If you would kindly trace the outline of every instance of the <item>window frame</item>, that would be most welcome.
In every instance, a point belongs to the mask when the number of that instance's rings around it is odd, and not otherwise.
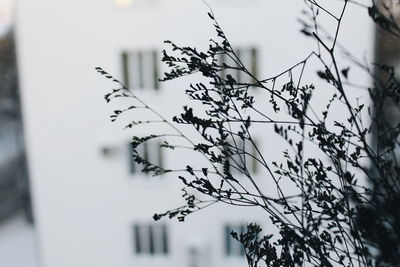
[[[121,55],[122,69],[122,74],[124,85],[130,90],[151,90],[158,91],[160,88],[159,76],[160,70],[159,61],[160,63],[160,57],[159,52],[155,49],[150,50],[126,50],[122,51]],[[144,72],[146,71],[151,72],[151,74]],[[146,70],[145,68],[146,64],[148,66]]]
[[[243,175],[245,174],[238,170],[245,166],[245,167],[249,172],[250,175],[254,175],[258,174],[259,170],[259,162],[255,159],[257,151],[256,148],[260,144],[256,138],[252,138],[254,145],[247,139],[244,140],[239,137],[229,141],[229,149],[234,155],[230,155],[228,161],[231,174],[239,174]],[[234,165],[234,167],[230,166]]]
[[[236,55],[246,68],[251,72],[253,76],[257,78],[259,73],[259,49],[254,46],[241,46],[233,50]],[[229,74],[239,83],[253,83],[256,81],[248,75],[247,76],[240,70],[222,70],[222,76],[225,80],[227,74]],[[218,59],[221,65],[226,64],[233,67],[233,64],[237,64],[225,54],[221,54]],[[243,54],[249,54],[250,56],[245,59]],[[247,65],[246,63],[247,60]]]
[[[162,168],[163,166],[163,152],[162,145],[161,141],[146,141],[137,146],[136,149],[139,155],[145,160],[149,162]],[[129,174],[132,175],[143,174],[147,176],[151,174],[151,172],[143,171],[143,165],[136,162],[133,157],[133,150],[131,142],[128,143],[129,169]],[[152,153],[156,152],[155,155]]]
[[[169,231],[167,225],[163,223],[134,223],[132,226],[133,251],[134,255],[140,257],[145,256],[158,257],[160,256],[165,257],[169,255],[170,253]]]
[[[242,232],[243,234],[246,230],[246,224],[244,223],[226,223],[223,225],[224,239],[224,256],[228,258],[241,258],[245,257],[245,249],[241,243],[237,240],[232,237],[231,232],[233,231],[237,233],[239,237]]]

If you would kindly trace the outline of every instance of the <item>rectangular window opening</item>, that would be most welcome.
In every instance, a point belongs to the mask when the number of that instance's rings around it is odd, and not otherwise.
[[[147,255],[151,256],[158,255],[168,255],[169,253],[168,241],[167,228],[165,224],[157,224],[151,223],[149,224],[134,224],[133,229],[133,237],[134,251],[136,255]]]
[[[159,65],[159,54],[154,49],[149,51],[126,51],[122,52],[122,67],[123,73],[124,83],[129,90],[144,89],[148,89],[159,90],[159,84],[158,80],[159,70],[158,63]]]
[[[137,150],[138,155],[148,162],[162,168],[163,166],[163,157],[162,153],[161,142],[159,141],[149,141],[143,143],[136,147],[136,152]],[[133,157],[133,149],[130,143],[129,144],[129,168],[130,174],[135,174],[142,173],[144,166],[143,164],[140,164],[135,161]],[[145,172],[143,173],[147,173],[149,172]]]
[[[240,235],[240,234],[245,232],[246,228],[245,224],[226,224],[224,227],[225,252],[225,256],[230,257],[244,257],[245,255],[244,247],[243,246],[239,241],[232,237],[231,232],[236,232],[239,239]]]
[[[232,67],[232,69],[221,70],[221,77],[226,80],[226,75],[229,74],[239,83],[248,83],[250,84],[255,82],[255,79],[252,77],[258,77],[258,52],[257,48],[253,47],[239,47],[241,48],[235,49],[235,53],[237,57],[243,65],[251,74],[250,75],[241,70],[234,68],[238,68],[237,62],[225,54],[222,54],[217,57],[218,64],[222,66],[225,64],[228,66]]]
[[[232,174],[244,174],[246,169],[250,175],[255,174],[258,172],[257,152],[256,147],[259,143],[253,138],[254,145],[250,140],[246,139],[242,140],[241,138],[236,138],[230,141],[229,150],[231,153],[229,160],[229,164],[230,168]]]

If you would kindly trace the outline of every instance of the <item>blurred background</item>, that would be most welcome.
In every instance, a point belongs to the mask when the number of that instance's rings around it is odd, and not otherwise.
[[[23,134],[23,130],[18,82],[17,65],[13,27],[13,1],[2,0],[0,3],[0,265],[5,266],[38,266],[32,210],[30,198],[29,183]]]
[[[94,67],[100,66],[114,74],[169,116],[178,113],[183,102],[182,96],[188,80],[162,84],[156,81],[165,70],[160,61],[160,52],[163,47],[163,40],[169,39],[181,44],[205,48],[215,32],[206,14],[208,8],[202,1],[188,0],[75,0],[65,1],[43,0],[0,0],[0,266],[14,267],[163,266],[245,266],[243,252],[229,235],[231,230],[241,230],[247,222],[256,221],[262,223],[266,216],[256,211],[241,211],[223,206],[213,207],[182,225],[172,221],[154,223],[151,219],[153,213],[175,207],[180,203],[180,187],[174,179],[153,180],[138,171],[138,167],[130,159],[129,142],[132,132],[123,132],[109,122],[108,117],[112,109],[103,102],[103,95],[113,87],[95,73]],[[260,76],[269,76],[302,59],[312,44],[307,38],[300,36],[298,19],[304,6],[302,1],[212,0],[210,3],[228,37],[237,47],[245,64]],[[375,29],[363,9],[353,13],[347,21],[353,28],[343,33],[341,40],[344,44],[356,49],[357,56],[366,56],[370,60],[376,56],[398,66],[398,44],[393,42],[389,47],[382,32],[375,43]],[[172,160],[161,153],[155,145],[144,148],[150,159],[168,164]],[[271,145],[264,135],[259,133],[260,144]],[[181,162],[187,160],[183,154],[174,159]]]

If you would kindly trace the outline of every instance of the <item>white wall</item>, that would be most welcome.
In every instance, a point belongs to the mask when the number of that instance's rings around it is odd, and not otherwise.
[[[94,71],[94,67],[101,66],[118,77],[122,77],[120,54],[124,49],[161,49],[163,40],[168,39],[180,44],[206,47],[210,38],[215,36],[211,23],[206,14],[208,9],[201,1],[173,0],[136,0],[132,6],[122,9],[115,6],[112,0],[61,1],[47,0],[19,0],[17,4],[17,31],[19,66],[23,100],[23,107],[34,208],[39,235],[40,255],[43,267],[132,266],[185,266],[186,251],[182,247],[187,244],[200,244],[209,250],[209,258],[215,267],[236,264],[223,258],[223,235],[222,222],[227,221],[242,221],[252,217],[261,222],[267,217],[249,208],[238,213],[236,208],[218,206],[194,215],[184,224],[169,221],[172,253],[166,262],[158,259],[136,261],[132,246],[131,224],[135,221],[150,220],[153,213],[171,208],[180,203],[178,190],[181,186],[174,176],[148,183],[141,181],[141,177],[129,177],[126,144],[135,131],[122,131],[120,126],[113,125],[107,120],[112,108],[103,101],[103,95],[110,90],[110,83],[102,78]],[[315,44],[300,35],[297,19],[303,6],[303,1],[283,0],[276,1],[246,0],[210,0],[218,20],[234,45],[255,45],[260,49],[261,74],[267,76],[272,75],[302,59]],[[183,92],[190,78],[163,84],[160,95],[144,92],[142,98],[169,115],[177,113],[184,98]],[[357,14],[351,23],[359,23],[356,37],[352,31],[344,33],[346,41],[355,47],[364,47],[371,39],[367,19],[361,19]],[[100,153],[103,146],[115,147],[115,154],[106,158]],[[265,140],[274,152],[273,141]],[[244,263],[237,261],[238,266]]]

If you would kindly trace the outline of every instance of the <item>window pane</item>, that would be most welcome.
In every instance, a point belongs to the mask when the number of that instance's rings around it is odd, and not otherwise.
[[[154,237],[153,227],[152,225],[148,225],[148,234],[149,248],[149,252],[150,254],[154,254],[155,252],[154,240],[155,242]]]
[[[250,174],[255,174],[258,170],[258,161],[253,157],[257,157],[257,152],[255,148],[258,144],[255,138],[252,139],[255,145],[255,147],[250,140],[246,140],[248,139],[243,140],[240,138],[236,138],[230,141],[231,146],[229,146],[229,150],[230,150],[232,154],[229,163],[231,167],[230,170],[232,174],[243,174],[246,168]]]
[[[237,242],[239,245],[239,254],[237,255],[244,256],[245,254],[245,252],[243,244],[239,242]],[[245,227],[246,226],[242,224],[241,226],[240,224],[240,229],[238,235],[245,232],[246,231]]]
[[[253,75],[253,76],[257,78],[258,76],[258,52],[256,48],[252,48],[251,53],[252,51],[251,55],[252,59],[251,66],[248,67],[251,67],[251,71]]]
[[[159,155],[158,142],[149,142],[148,145],[148,161],[153,164],[158,165],[159,163]]]
[[[159,89],[159,84],[158,80],[159,76],[159,71],[158,67],[159,57],[158,52],[154,50],[152,51],[124,52],[122,54],[122,63],[124,83],[129,89]]]
[[[148,148],[149,144],[146,142],[141,145],[142,150],[140,152],[139,150],[139,155],[141,155],[141,156],[144,160],[149,161],[149,153]],[[141,170],[143,169],[144,165],[141,165]],[[149,173],[145,171],[144,173]]]
[[[240,255],[241,253],[241,247],[242,247],[241,243],[237,241],[237,240],[232,237],[231,238],[231,243],[232,251],[231,255],[236,256]],[[239,237],[241,232],[240,230],[240,226],[232,226],[231,230],[237,233],[238,237]]]
[[[129,86],[129,90],[141,88],[141,57],[140,53],[130,52],[127,57],[128,57],[127,62],[127,79]]]
[[[168,252],[167,233],[166,227],[165,225],[161,225],[157,224],[153,226],[154,246],[155,254],[167,254]]]
[[[232,70],[232,75],[237,82],[242,83],[243,81],[241,79],[241,70],[239,69],[235,69],[237,70]],[[235,53],[238,58],[241,59],[242,57],[243,52],[242,49],[237,49]],[[239,62],[236,63],[233,59],[232,61],[232,66],[239,68]]]
[[[143,143],[136,147],[136,150],[139,156],[143,158],[145,160],[157,166],[162,167],[163,165],[163,161],[161,143],[162,142],[150,141],[148,142]],[[143,169],[144,165],[136,163],[132,155],[133,155],[133,149],[129,143],[129,165],[130,173],[134,174],[135,173],[139,173]]]
[[[236,225],[227,225],[224,227],[225,243],[225,255],[228,256],[244,256],[245,254],[243,246],[239,241],[232,237],[230,233],[233,231],[233,232],[237,233],[238,237],[240,237],[240,234],[244,232],[245,230],[245,225],[243,224],[240,224]]]
[[[231,242],[232,236],[230,234],[231,230],[229,226],[227,224],[224,228],[225,235],[224,233],[225,237],[225,254],[227,255],[231,255],[232,251],[231,253]]]
[[[157,142],[158,160],[158,164],[162,169],[163,165],[163,158],[162,151],[163,151],[161,147],[161,142]]]
[[[240,49],[240,57],[239,55],[240,60],[247,70],[252,71],[252,56],[251,49],[245,48],[247,49]],[[239,81],[242,83],[252,83],[253,81],[253,80],[250,75],[249,75],[244,72],[242,70],[239,74]]]
[[[247,148],[248,146],[249,141],[245,140],[243,140],[240,138],[236,138],[231,140],[231,143],[230,150],[232,154],[230,160],[230,165],[232,168],[230,169],[232,174],[241,174],[245,173],[245,167],[246,169],[248,164],[246,161],[251,157],[247,156],[246,156],[245,152],[249,152]]]
[[[251,169],[254,174],[258,172],[258,164],[259,164],[256,159],[252,158],[251,159]],[[258,147],[259,143],[258,144],[257,140],[253,140],[254,144],[254,146],[252,146],[250,151],[252,154],[252,155],[256,157],[257,156],[257,152],[255,147]]]
[[[129,142],[128,146],[129,150],[128,149],[129,153],[128,155],[129,157],[129,163],[130,173],[134,173],[138,171],[137,166],[136,167],[137,163],[134,161],[133,154],[133,149],[131,144]]]
[[[140,233],[140,239],[141,249],[142,247],[141,253],[145,254],[149,254],[150,252],[149,232],[149,228],[148,225],[144,225],[139,225]]]
[[[225,69],[221,74],[222,74],[221,77],[226,80],[227,79],[226,77],[229,73],[238,83],[239,81],[239,70],[238,70],[234,68],[238,68],[238,67],[237,63],[228,55],[224,54],[220,56],[220,58],[221,62],[219,63],[222,67],[224,63],[225,64],[230,68]],[[239,58],[240,52],[240,51],[237,51],[236,54]]]
[[[144,72],[143,61],[144,61],[143,54],[141,52],[137,52],[139,53],[136,53],[137,57],[137,63],[138,73],[136,78],[138,81],[138,86],[139,88],[143,88],[144,86]]]
[[[122,55],[122,61],[123,75],[124,83],[127,88],[130,88],[129,79],[129,73],[130,71],[128,61],[128,54],[127,52],[123,52]]]
[[[153,51],[152,56],[153,54],[153,71],[154,71],[153,75],[154,85],[153,83],[154,89],[159,89],[159,80],[158,82],[159,76],[159,69],[158,71],[159,57],[157,51]]]
[[[129,163],[130,173],[132,174],[141,172],[142,168],[143,170],[144,165],[138,163],[134,160],[133,155],[133,149],[130,143],[129,145]],[[147,143],[143,143],[136,147],[136,150],[139,156],[144,159],[148,161],[148,147],[147,149],[148,144]]]
[[[163,252],[164,254],[168,254],[169,253],[168,238],[167,228],[166,225],[162,225],[162,238],[163,248]]]
[[[142,55],[142,67],[141,65],[142,75],[143,81],[142,88],[150,89],[154,89],[155,88],[154,79],[154,60],[153,53],[151,52],[143,52]]]
[[[135,253],[139,254],[142,253],[142,249],[140,239],[140,229],[139,225],[134,225],[134,241]]]
[[[217,56],[217,65],[219,65],[223,68],[223,64],[226,63],[226,56],[225,54],[221,54]],[[222,71],[221,69],[220,78],[221,76],[224,80],[226,77],[227,72],[224,68]]]
[[[240,61],[251,74],[256,77],[258,76],[258,61],[257,59],[258,55],[257,48],[252,48],[246,47],[244,48],[240,48],[235,50],[236,55]],[[237,69],[230,69],[222,71],[221,76],[225,79],[228,72],[237,82],[242,83],[253,83],[254,79],[249,75],[242,71]],[[239,67],[237,64],[230,56],[224,54],[217,56],[218,64],[222,66],[224,62],[228,66],[236,68]]]
[[[156,225],[153,226],[154,244],[155,255],[156,254],[161,254],[163,253],[162,230],[161,225],[156,224]]]
[[[134,250],[135,254],[155,255],[156,254],[168,254],[169,251],[168,242],[167,230],[166,225],[154,224],[136,224],[132,227],[133,231]]]

